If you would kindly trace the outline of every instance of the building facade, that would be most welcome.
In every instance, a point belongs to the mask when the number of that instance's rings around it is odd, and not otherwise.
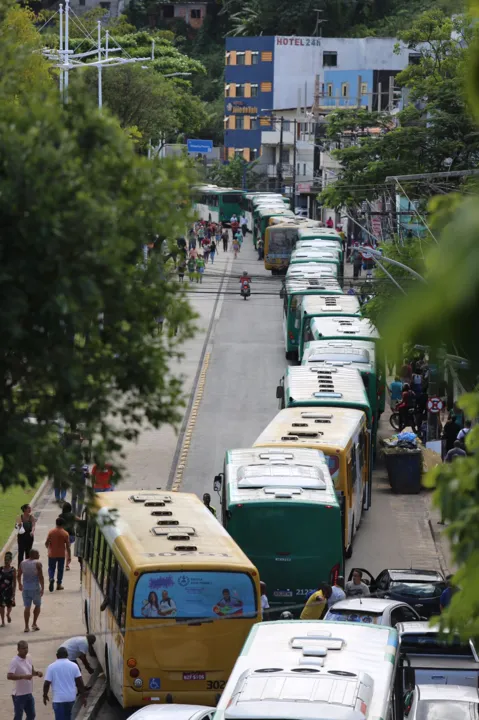
[[[319,75],[320,90],[319,106],[327,111],[340,107],[365,107],[373,110],[390,106],[395,93],[394,76],[416,58],[417,53],[412,53],[406,46],[400,46],[399,53],[393,52],[398,41],[394,38],[319,38],[274,36],[270,37],[226,38],[225,73],[225,142],[226,156],[229,160],[237,154],[248,161],[258,158],[262,153],[262,137],[264,132],[275,132],[280,114],[285,115],[286,111],[297,109],[298,118],[313,106],[316,81]]]

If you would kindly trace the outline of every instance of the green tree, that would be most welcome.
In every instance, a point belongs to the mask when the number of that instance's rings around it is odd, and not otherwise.
[[[35,84],[19,82],[30,60],[18,39],[3,22],[0,27],[0,173],[1,177],[0,212],[2,231],[0,242],[0,322],[2,329],[0,404],[0,485],[31,484],[47,474],[65,473],[69,463],[80,458],[65,452],[58,438],[58,422],[73,430],[80,427],[93,443],[93,452],[110,458],[125,438],[134,439],[143,425],[178,422],[182,400],[181,380],[168,369],[171,359],[179,356],[179,343],[192,332],[192,311],[164,262],[162,249],[185,231],[191,202],[189,174],[183,161],[153,163],[137,155],[130,141],[108,113],[98,114],[94,106],[73,94],[69,105],[61,106],[56,86],[35,88]],[[179,333],[158,335],[155,318],[166,317]],[[148,264],[143,262],[143,244],[152,241],[159,247]]]
[[[208,169],[207,178],[213,183],[224,187],[241,188],[245,185],[249,191],[257,189],[263,185],[265,180],[265,176],[257,171],[258,161],[248,162],[239,157],[234,157],[227,165],[219,161],[212,164]]]
[[[451,19],[439,10],[431,10],[420,16],[407,31],[399,33],[399,39],[418,54],[420,63],[408,67],[397,76],[396,84],[408,89],[410,103],[397,117],[396,121],[383,115],[372,114],[366,119],[364,111],[341,111],[332,114],[327,130],[327,139],[338,147],[333,154],[342,164],[338,182],[328,187],[321,195],[322,202],[333,207],[374,198],[382,191],[386,177],[392,175],[444,171],[446,158],[451,158],[453,170],[467,169],[477,164],[479,157],[479,137],[468,113],[463,81],[468,48],[477,31],[468,18],[460,17]],[[341,142],[355,134],[357,143],[349,147],[341,147]],[[370,132],[374,124],[381,132]],[[426,188],[422,187],[420,193],[424,196]],[[437,192],[431,188],[429,195]]]

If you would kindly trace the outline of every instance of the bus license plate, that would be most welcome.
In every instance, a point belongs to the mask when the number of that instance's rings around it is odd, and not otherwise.
[[[183,680],[186,681],[202,681],[206,680],[206,673],[202,672],[187,672],[183,673]]]

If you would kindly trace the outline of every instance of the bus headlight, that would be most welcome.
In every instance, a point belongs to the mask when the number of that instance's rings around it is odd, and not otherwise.
[[[137,689],[141,689],[143,685],[143,680],[140,678],[136,678],[133,683],[133,686]]]

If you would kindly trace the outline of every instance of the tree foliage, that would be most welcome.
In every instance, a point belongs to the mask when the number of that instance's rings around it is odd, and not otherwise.
[[[248,162],[239,157],[234,157],[227,165],[219,161],[212,164],[208,169],[208,180],[215,184],[225,187],[239,188],[246,187],[249,191],[257,189],[263,185],[265,180],[264,176],[255,169],[258,165],[258,161]]]
[[[0,172],[1,176],[0,213],[2,231],[0,241],[0,323],[2,330],[0,405],[0,485],[34,483],[46,474],[63,475],[76,456],[67,454],[59,441],[58,428],[79,429],[93,441],[93,452],[110,459],[125,438],[135,438],[143,424],[177,423],[182,400],[181,380],[169,371],[169,361],[179,355],[179,342],[192,332],[192,311],[175,281],[169,275],[159,251],[145,267],[143,260],[143,244],[157,238],[174,241],[185,230],[190,202],[190,181],[182,161],[155,163],[139,156],[115,120],[75,94],[67,106],[60,105],[57,87],[36,87],[35,82],[22,83],[30,59],[20,51],[24,40],[4,30],[9,16],[0,27]],[[162,316],[179,328],[178,336],[158,335],[155,319]],[[36,69],[43,78],[44,66]]]
[[[450,159],[449,167],[455,170],[469,169],[479,162],[479,136],[468,112],[464,83],[467,49],[477,32],[469,17],[448,18],[440,10],[431,10],[418,17],[409,29],[399,34],[399,39],[418,55],[419,63],[408,67],[396,76],[396,83],[409,91],[409,104],[398,115],[395,121],[374,113],[369,115],[363,111],[344,110],[333,113],[327,128],[327,138],[335,149],[333,154],[341,163],[338,182],[327,187],[321,196],[322,203],[334,207],[373,198],[383,189],[386,176],[444,171],[448,168],[443,161]]]

